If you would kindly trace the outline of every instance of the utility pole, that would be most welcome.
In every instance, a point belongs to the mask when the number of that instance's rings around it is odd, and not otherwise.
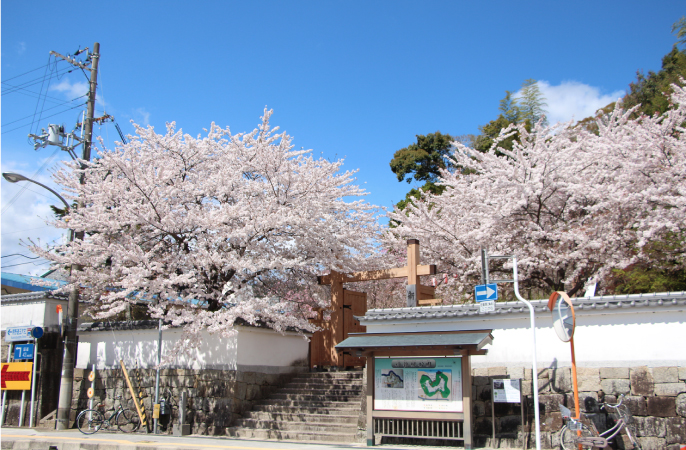
[[[56,430],[64,430],[69,428],[69,424],[73,389],[74,370],[77,346],[77,327],[79,304],[79,291],[78,286],[74,286],[69,296],[68,307],[68,314],[64,344],[64,351],[56,421]],[[86,116],[84,122],[84,136],[82,160],[90,161],[97,81],[97,74],[100,54],[99,49],[100,45],[96,42],[93,47],[93,51],[90,55],[90,77]],[[71,58],[63,56],[55,52],[50,53],[65,60],[78,67],[85,68],[83,64],[78,62]],[[74,240],[82,240],[84,236],[84,231],[74,232]],[[83,269],[78,265],[72,265],[69,272]],[[80,183],[86,183],[83,174]]]

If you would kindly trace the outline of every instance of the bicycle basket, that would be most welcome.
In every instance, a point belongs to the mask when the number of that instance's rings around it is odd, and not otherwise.
[[[629,409],[626,405],[621,405],[617,408],[617,412],[619,416],[619,418],[623,419],[624,423],[628,425],[632,424],[634,421],[633,417]]]
[[[562,418],[567,419],[572,417],[571,410],[561,404],[559,404],[560,408],[560,413],[561,411]]]

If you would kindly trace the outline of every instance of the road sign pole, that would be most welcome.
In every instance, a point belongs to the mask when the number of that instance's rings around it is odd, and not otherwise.
[[[31,397],[29,426],[31,429],[34,425],[34,408],[35,392],[36,374],[37,352],[37,340],[35,337],[34,340],[33,363],[32,372]]]
[[[5,416],[6,398],[7,392],[5,391],[3,392],[2,401],[2,405],[0,409],[0,426],[4,425]],[[13,343],[11,341],[8,345],[8,349],[7,362],[8,364],[11,360],[12,350]]]
[[[536,342],[535,313],[534,309],[531,303],[523,298],[520,294],[518,288],[518,280],[517,261],[516,256],[512,256],[513,268],[514,292],[516,297],[527,305],[530,313],[530,320],[532,333],[533,349],[532,363],[533,365],[532,376],[534,400],[535,425],[536,433],[536,449],[541,450],[540,429],[539,396],[538,389],[538,378],[536,350],[537,349]]]
[[[483,248],[481,250],[482,273],[481,280],[482,278],[482,284],[489,284],[488,262],[487,249]]]

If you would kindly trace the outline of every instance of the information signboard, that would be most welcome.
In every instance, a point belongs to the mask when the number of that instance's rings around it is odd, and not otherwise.
[[[5,341],[7,342],[28,341],[32,341],[34,338],[31,333],[34,327],[29,325],[30,326],[22,326],[8,327],[6,330]]]
[[[521,400],[521,384],[519,379],[493,379],[493,400],[497,403],[519,403]]]
[[[13,363],[2,363],[1,378],[1,390],[30,390],[31,388],[32,369],[33,363],[31,362],[17,362]]]
[[[375,367],[374,380],[375,384],[374,397],[374,410],[424,411],[463,412],[461,357],[435,357],[433,358],[375,358]]]
[[[14,360],[29,359],[33,359],[34,349],[34,344],[19,344],[14,346]]]

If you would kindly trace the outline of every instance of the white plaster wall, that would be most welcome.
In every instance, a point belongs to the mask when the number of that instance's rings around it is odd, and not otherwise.
[[[3,302],[1,305],[1,313],[0,326],[3,331],[8,327],[28,325],[33,325],[52,330],[57,330],[58,326],[58,316],[56,312],[56,305],[61,304],[66,314],[67,303],[69,302],[53,299],[41,299],[39,300],[34,300]]]
[[[248,327],[236,327],[236,332],[230,338],[204,332],[198,348],[192,350],[190,354],[180,354],[169,364],[163,364],[163,368],[216,369],[234,370],[241,366],[242,370],[263,370],[268,367],[288,367],[298,360],[308,358],[309,343],[300,335],[293,333],[282,335],[271,330]],[[90,368],[94,363],[97,369],[120,368],[119,359],[123,360],[128,369],[134,367],[137,361],[141,368],[154,368],[157,363],[158,329],[146,329],[144,330],[117,330],[80,332],[79,337],[79,346],[77,354],[77,368]],[[182,335],[182,331],[178,329],[163,330],[162,359],[167,356]]]
[[[244,327],[238,327],[238,365],[247,367],[262,366],[277,366],[282,367],[289,366],[299,360],[307,359],[309,350],[309,342],[300,334],[288,332],[283,335],[267,329]]]
[[[120,368],[120,358],[128,368],[135,367],[137,361],[140,368],[154,368],[157,364],[158,333],[157,329],[147,329],[143,330],[118,330],[85,332],[79,333],[79,349],[77,355],[77,368],[90,368],[94,363],[97,369]],[[186,354],[179,354],[170,364],[163,364],[163,368],[214,369],[236,369],[237,353],[237,341],[235,333],[232,337],[222,337],[216,334],[211,335],[204,332],[199,347]],[[164,330],[162,341],[162,359],[169,355],[177,341],[181,338],[182,330]]]
[[[686,366],[686,312],[676,306],[657,309],[639,308],[630,308],[611,310],[577,311],[574,339],[577,366],[588,367],[630,367],[644,365],[651,367],[670,366]],[[406,321],[370,321],[361,324],[367,326],[367,333],[468,330],[493,329],[494,342],[484,348],[488,350],[487,356],[472,356],[472,367],[518,366],[531,367],[533,343],[529,315],[509,313],[468,318],[410,322]],[[537,362],[539,367],[571,366],[571,344],[560,341],[552,327],[551,313],[536,313]]]

